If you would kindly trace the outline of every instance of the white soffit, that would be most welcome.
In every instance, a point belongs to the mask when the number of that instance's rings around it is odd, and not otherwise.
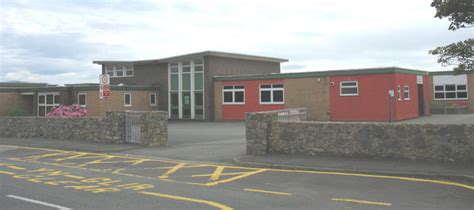
[[[467,84],[467,75],[465,74],[461,74],[463,75],[437,75],[433,76],[433,84],[436,85],[455,84]]]

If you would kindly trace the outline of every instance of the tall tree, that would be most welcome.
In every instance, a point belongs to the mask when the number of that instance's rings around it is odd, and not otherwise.
[[[474,0],[434,0],[431,4],[432,7],[436,8],[436,12],[435,17],[442,19],[443,18],[447,18],[451,22],[448,29],[453,31],[464,28],[470,28],[474,26]],[[454,68],[455,71],[461,71],[474,70],[474,38],[469,38],[469,39],[455,43],[446,46],[438,47],[436,49],[428,51],[430,54],[438,56],[438,63],[444,66],[451,65],[457,65]]]

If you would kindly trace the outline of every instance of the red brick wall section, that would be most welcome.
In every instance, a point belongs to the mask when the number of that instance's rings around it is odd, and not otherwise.
[[[395,90],[395,97],[391,98],[392,120],[400,120],[418,117],[418,98],[416,80],[416,75],[408,74],[374,74],[370,75],[340,76],[334,76],[330,77],[330,106],[331,120],[336,121],[389,121],[388,94],[389,89]],[[340,81],[358,81],[359,91],[359,96],[340,96]],[[409,85],[410,88],[411,100],[403,100],[403,85]],[[398,102],[397,85],[401,85],[402,100]]]
[[[249,112],[268,111],[273,110],[286,109],[284,104],[271,105],[265,104],[260,104],[259,100],[259,84],[284,84],[284,80],[280,79],[276,79],[274,80],[255,80],[233,81],[223,81],[221,86],[230,85],[244,85],[245,89],[245,104],[241,105],[232,105],[222,104],[222,120],[245,120],[245,113]]]
[[[394,80],[395,78],[394,90],[397,92],[397,86],[399,85],[401,88],[401,99],[398,99],[397,93],[395,99],[393,100],[394,104],[394,120],[402,120],[411,118],[415,118],[419,116],[419,106],[417,80],[417,75],[409,74],[395,74]],[[408,85],[410,92],[410,99],[405,99],[404,86]]]

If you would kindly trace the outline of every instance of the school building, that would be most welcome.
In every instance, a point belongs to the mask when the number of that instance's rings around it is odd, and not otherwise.
[[[63,86],[44,84],[46,83],[0,83],[0,116],[15,115],[40,116],[44,116],[52,110],[52,108],[61,105],[77,104],[86,109],[88,116],[99,116],[104,115],[107,109],[110,111],[122,111],[126,110],[143,111],[147,111],[158,110],[158,86],[144,86],[136,85],[132,86],[122,85],[117,85],[111,86],[111,91],[108,101],[99,99],[99,84],[67,84]]]
[[[120,61],[92,61],[102,67],[98,74],[108,74],[111,78],[111,94],[107,102],[109,111],[132,110],[160,110],[168,112],[170,119],[218,121],[243,120],[246,112],[264,111],[295,108],[307,108],[307,120],[356,121],[398,121],[433,114],[458,113],[474,112],[474,74],[469,72],[455,75],[453,71],[439,72],[431,72],[394,67],[372,68],[324,71],[297,73],[280,73],[280,64],[289,60],[280,58],[211,51],[200,52],[152,60]],[[0,83],[0,115],[8,115],[17,109],[25,110],[29,115],[44,116],[51,108],[60,104],[79,104],[87,109],[89,116],[98,116],[104,114],[107,106],[104,100],[99,99],[99,84],[73,84],[58,86],[41,83]]]
[[[430,84],[428,72],[391,67],[382,68],[326,71],[299,73],[222,76],[216,76],[215,95],[219,95],[216,99],[215,112],[216,120],[241,120],[245,118],[245,112],[298,108],[303,107],[307,109],[307,120],[356,121],[395,121],[413,118],[430,114]]]

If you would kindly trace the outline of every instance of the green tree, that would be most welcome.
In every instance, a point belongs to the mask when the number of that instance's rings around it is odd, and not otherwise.
[[[436,12],[435,17],[442,19],[443,18],[447,18],[451,22],[448,29],[454,31],[463,28],[470,28],[474,26],[474,0],[434,0],[431,4],[432,7],[436,8]],[[438,47],[435,49],[429,51],[430,54],[438,56],[438,63],[444,66],[451,65],[456,65],[453,71],[462,71],[473,70],[474,66],[474,38],[469,38],[469,39],[455,43],[446,46]]]

